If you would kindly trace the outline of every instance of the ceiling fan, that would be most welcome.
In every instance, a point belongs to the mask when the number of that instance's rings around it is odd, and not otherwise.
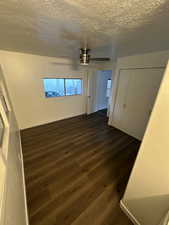
[[[91,58],[89,53],[90,53],[91,50],[87,48],[81,48],[80,51],[80,65],[89,65],[90,61],[94,61],[101,62],[110,61],[110,58],[106,57],[100,58]]]
[[[76,58],[74,58],[73,63],[74,64],[71,64],[74,70],[78,70],[77,69],[79,65],[79,64],[83,66],[84,65],[89,65],[91,61],[102,62],[110,61],[111,59],[108,57],[104,57],[94,58],[94,57],[92,58],[89,53],[90,53],[91,49],[87,48],[80,48],[80,55],[75,54],[76,56]],[[64,65],[68,63],[56,62],[52,62],[53,65],[61,65],[63,64]],[[61,58],[69,59],[69,57],[67,56],[61,56]]]

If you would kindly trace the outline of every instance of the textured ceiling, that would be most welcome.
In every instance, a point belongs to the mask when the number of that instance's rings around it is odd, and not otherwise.
[[[94,0],[0,0],[0,49],[4,49],[31,53],[43,55],[56,56],[71,56],[73,57],[77,55],[78,48],[87,45],[94,50],[94,54],[98,56],[111,56],[117,51],[119,55],[124,55],[156,50],[169,49],[169,0]]]

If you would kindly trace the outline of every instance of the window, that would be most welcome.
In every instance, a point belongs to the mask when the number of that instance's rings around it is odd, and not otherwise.
[[[65,79],[66,94],[67,96],[74,95],[81,95],[82,93],[82,80],[80,79]]]
[[[111,96],[111,87],[112,83],[111,79],[108,79],[107,84],[107,92],[106,96],[109,97]]]
[[[57,97],[66,96],[81,95],[82,93],[82,81],[81,79],[77,79],[61,78],[44,78],[43,80],[44,84],[45,94],[46,97]]]
[[[45,95],[47,97],[56,97],[63,96],[65,95],[64,91],[65,93],[64,88],[64,79],[43,79],[44,83]]]

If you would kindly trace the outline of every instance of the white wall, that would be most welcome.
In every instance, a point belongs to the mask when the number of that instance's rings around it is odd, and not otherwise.
[[[113,125],[113,117],[114,109],[117,93],[118,83],[119,77],[119,73],[120,69],[144,68],[151,67],[165,67],[169,58],[169,50],[166,51],[156,52],[154,52],[145,54],[129,56],[125,57],[121,57],[117,59],[116,65],[114,67],[116,71],[113,77],[113,82],[112,95],[111,106],[110,110],[109,125]]]
[[[11,107],[9,104],[7,97],[9,97],[4,87],[5,87],[1,71],[0,69],[0,83],[3,87],[2,91],[8,105],[9,112],[7,116],[4,110],[2,104],[0,100],[0,113],[5,125],[5,130],[4,130],[2,142],[0,146],[0,224],[5,225],[28,225],[27,207],[26,202],[25,186],[23,166],[23,161],[20,140],[20,136],[18,126],[16,122],[15,116]],[[0,85],[0,90],[2,87]]]
[[[138,222],[138,224],[145,225],[159,225],[162,218],[166,214],[169,209],[169,63],[168,66],[158,94],[158,95],[147,129],[132,173],[122,202],[122,207],[128,210]]]
[[[0,51],[0,61],[4,73],[11,98],[18,123],[20,128],[23,129],[58,120],[69,117],[71,117],[82,114],[86,113],[86,87],[87,79],[86,72],[84,68],[77,70],[73,70],[70,60],[39,56],[35,55],[19,53],[4,51]],[[44,94],[44,90],[42,78],[45,77],[61,77],[59,78],[67,77],[82,78],[84,86],[84,91],[82,96],[75,96],[52,98],[45,98]],[[57,64],[53,64],[56,62]]]

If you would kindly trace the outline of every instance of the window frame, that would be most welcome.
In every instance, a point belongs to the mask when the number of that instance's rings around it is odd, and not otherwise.
[[[71,77],[65,78],[59,77],[55,78],[51,77],[46,77],[42,78],[43,80],[44,94],[45,92],[46,93],[45,89],[44,80],[47,79],[63,79],[64,81],[64,95],[62,96],[53,96],[47,97],[46,94],[45,94],[45,98],[48,98],[46,99],[51,98],[56,98],[67,97],[78,96],[82,96],[83,94],[83,78],[74,78],[76,77],[70,78]],[[68,79],[73,80],[73,79],[76,80],[81,80],[81,94],[66,95],[66,80],[70,80]]]

